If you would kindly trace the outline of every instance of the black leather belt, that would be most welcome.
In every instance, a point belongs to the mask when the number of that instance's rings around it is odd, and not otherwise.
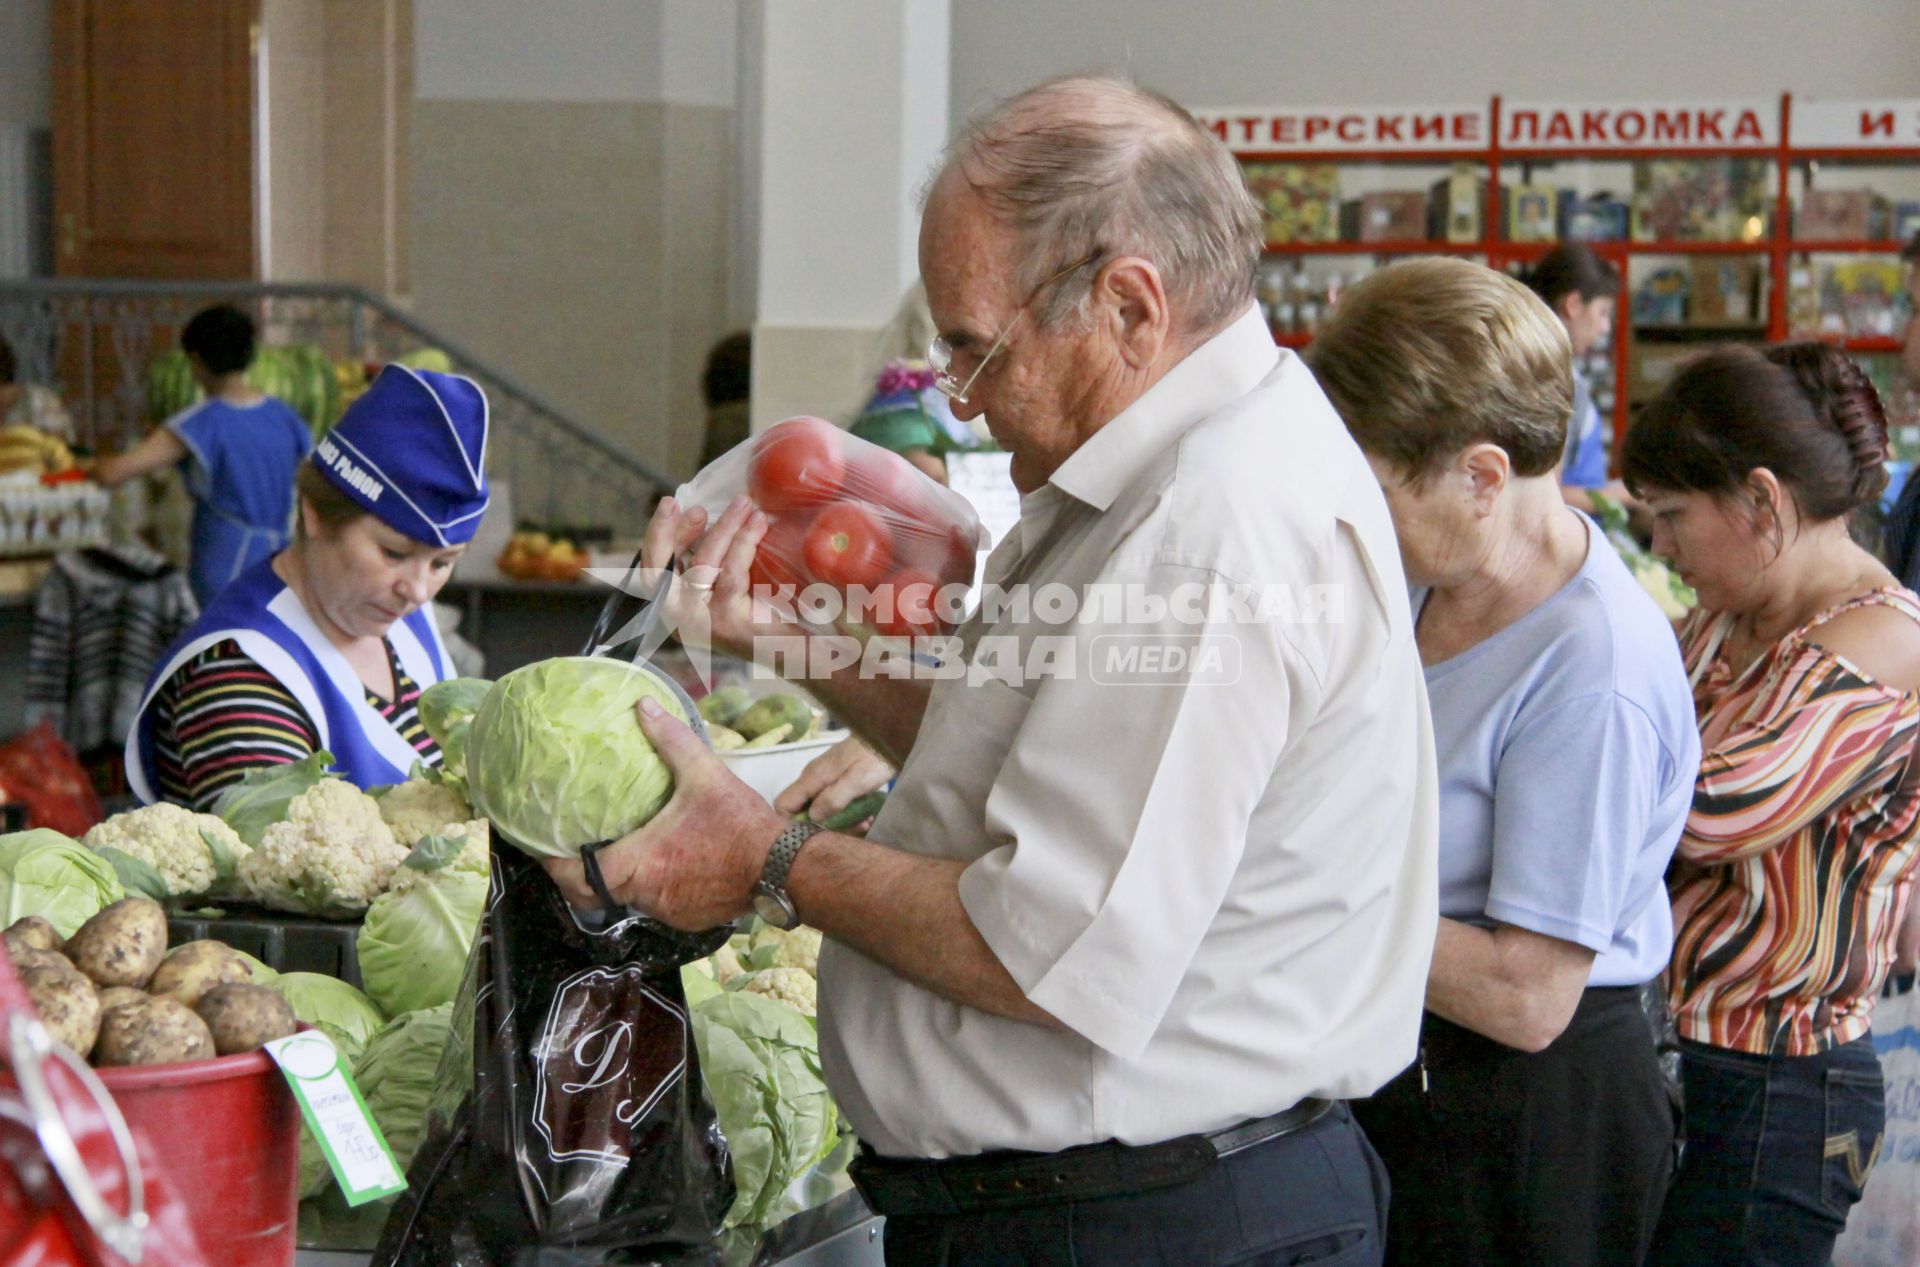
[[[883,1158],[864,1149],[849,1167],[850,1176],[874,1211],[890,1217],[935,1214],[957,1214],[1112,1197],[1169,1187],[1195,1179],[1224,1157],[1312,1126],[1332,1109],[1331,1101],[1308,1099],[1287,1110],[1211,1134],[1185,1136],[1151,1145],[1131,1146],[1112,1141],[1076,1147],[1056,1153],[996,1152],[935,1161]]]

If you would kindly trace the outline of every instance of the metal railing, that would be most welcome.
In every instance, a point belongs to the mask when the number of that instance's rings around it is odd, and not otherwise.
[[[79,279],[0,279],[0,331],[14,347],[21,381],[46,383],[60,391],[83,444],[99,451],[123,448],[143,435],[155,420],[149,416],[147,371],[155,356],[177,345],[178,329],[199,309],[213,303],[230,303],[254,315],[263,345],[303,343],[318,345],[332,359],[383,363],[423,347],[437,348],[486,391],[490,406],[489,474],[510,484],[515,516],[545,523],[605,527],[622,536],[642,527],[652,499],[680,482],[626,452],[510,377],[384,299],[354,286],[320,283],[195,282]]]

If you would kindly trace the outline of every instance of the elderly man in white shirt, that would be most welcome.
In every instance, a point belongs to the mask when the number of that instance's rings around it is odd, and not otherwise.
[[[861,676],[854,666],[808,685],[902,768],[896,788],[865,840],[791,824],[735,780],[673,718],[649,709],[640,722],[676,772],[675,797],[656,820],[598,855],[613,895],[689,929],[759,911],[822,929],[820,1038],[831,1087],[867,1148],[855,1177],[887,1221],[889,1263],[1377,1263],[1385,1208],[1385,1174],[1340,1100],[1371,1093],[1412,1061],[1437,916],[1434,761],[1422,679],[1392,525],[1370,469],[1306,368],[1274,345],[1251,296],[1262,222],[1226,150],[1171,101],[1119,81],[1082,77],[1044,83],[1005,104],[957,140],[930,189],[921,236],[921,267],[939,334],[931,356],[962,419],[981,415],[1012,458],[1023,518],[988,561],[988,598],[959,629],[954,652],[967,670],[928,682]],[[757,637],[795,632],[747,592],[746,571],[767,520],[742,502],[713,522],[667,503],[650,527],[649,562],[682,552],[693,580],[672,601],[704,604],[715,643],[751,654]],[[549,864],[574,901],[595,901],[576,863]]]

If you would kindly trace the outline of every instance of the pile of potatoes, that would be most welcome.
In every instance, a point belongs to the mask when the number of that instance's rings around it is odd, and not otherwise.
[[[289,1005],[274,989],[251,983],[252,968],[234,949],[217,941],[193,941],[168,951],[165,908],[148,898],[131,897],[104,908],[63,942],[55,926],[39,916],[26,916],[5,929],[0,938],[41,1018],[54,1037],[98,1067],[148,1065],[198,1060],[250,1051],[271,1040],[293,1034],[297,1021]]]

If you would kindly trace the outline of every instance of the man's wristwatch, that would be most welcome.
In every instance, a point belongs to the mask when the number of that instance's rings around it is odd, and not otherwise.
[[[758,916],[768,924],[783,930],[792,929],[800,921],[786,886],[793,861],[805,843],[815,834],[826,829],[821,824],[806,817],[788,824],[775,839],[752,894],[753,905]]]

